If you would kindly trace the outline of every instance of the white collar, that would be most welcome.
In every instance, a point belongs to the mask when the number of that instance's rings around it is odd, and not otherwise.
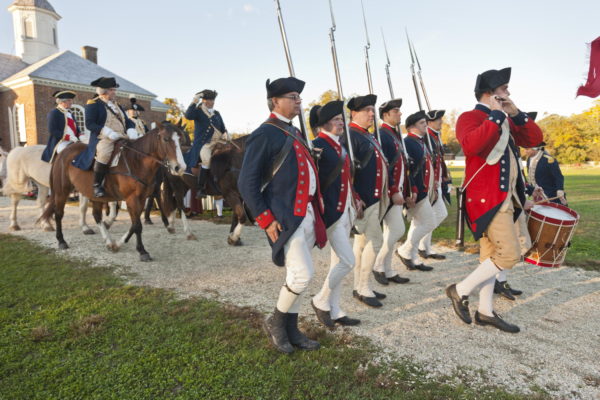
[[[441,132],[434,129],[428,126],[428,129],[432,129],[431,130],[439,135]]]
[[[329,132],[324,130],[321,130],[321,132],[325,134],[337,143],[339,144],[340,141],[340,137]]]
[[[291,123],[291,120],[278,113],[274,111],[272,113],[279,119],[289,124]]]

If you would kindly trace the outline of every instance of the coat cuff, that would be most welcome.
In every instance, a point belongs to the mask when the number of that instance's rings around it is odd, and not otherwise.
[[[503,111],[497,110],[492,110],[488,118],[491,121],[495,123],[499,126],[503,123],[506,117],[506,116]]]
[[[524,125],[529,121],[529,117],[525,112],[519,111],[519,112],[515,117],[511,117],[512,121],[516,124],[514,125],[520,126]]]
[[[275,219],[274,215],[273,215],[269,209],[267,209],[259,214],[255,219],[258,224],[262,229],[266,229]]]

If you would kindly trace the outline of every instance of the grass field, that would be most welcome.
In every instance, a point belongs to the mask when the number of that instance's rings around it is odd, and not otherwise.
[[[566,264],[592,270],[600,270],[600,168],[582,167],[563,167],[562,171],[565,177],[565,191],[567,195],[569,206],[580,214],[581,218],[572,242],[572,246],[567,253]],[[434,233],[434,239],[450,246],[454,245],[456,218],[456,200],[454,196],[452,206],[448,208],[449,216]],[[458,186],[462,183],[464,168],[451,168],[454,185]],[[472,252],[476,246],[468,229],[465,235],[465,242]]]
[[[452,386],[425,377],[427,373],[409,362],[373,362],[375,349],[366,341],[348,334],[332,335],[312,326],[307,326],[312,337],[320,340],[324,348],[316,352],[297,352],[290,356],[283,355],[270,348],[260,326],[263,316],[257,312],[201,299],[178,300],[172,291],[127,286],[108,269],[91,267],[83,263],[57,256],[55,252],[14,236],[0,234],[0,399],[286,399],[494,399],[545,398],[544,394],[521,397],[490,388],[480,390],[469,387],[468,382]]]

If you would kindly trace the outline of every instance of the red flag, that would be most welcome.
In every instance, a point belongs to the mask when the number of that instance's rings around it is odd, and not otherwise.
[[[590,64],[587,81],[585,85],[580,86],[577,92],[577,96],[583,95],[594,98],[600,95],[600,37],[597,37],[590,45]]]

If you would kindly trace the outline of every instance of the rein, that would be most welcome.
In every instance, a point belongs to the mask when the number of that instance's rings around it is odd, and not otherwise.
[[[121,147],[120,152],[121,154],[124,149],[131,150],[138,153],[142,155],[146,158],[150,158],[153,161],[166,168],[169,168],[168,162],[166,162],[155,157],[142,151],[129,146],[125,144]],[[122,157],[127,171],[126,173],[114,172],[112,174],[117,174],[133,178],[133,179],[147,187],[148,183],[145,182],[131,172],[131,169],[127,160],[127,157]]]

